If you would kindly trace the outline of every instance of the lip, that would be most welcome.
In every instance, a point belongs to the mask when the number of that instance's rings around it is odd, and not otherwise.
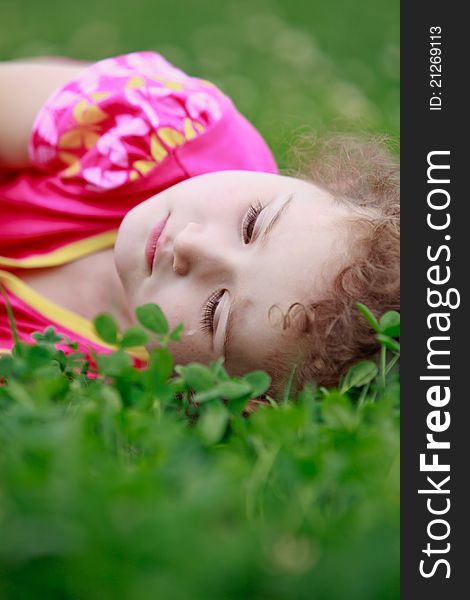
[[[165,218],[157,223],[152,229],[149,236],[145,249],[145,256],[148,268],[150,273],[152,273],[154,264],[156,260],[158,255],[159,245],[159,241],[164,230],[169,217],[169,213]]]

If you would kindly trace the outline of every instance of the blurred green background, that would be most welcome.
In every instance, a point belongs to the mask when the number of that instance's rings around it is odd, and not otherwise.
[[[92,60],[137,50],[156,50],[188,73],[211,80],[232,97],[239,108],[260,130],[272,147],[282,167],[285,162],[286,151],[295,135],[307,128],[318,130],[356,130],[378,132],[397,138],[399,127],[399,0],[196,0],[163,1],[159,0],[83,0],[79,2],[64,0],[0,0],[0,59],[56,54]]]

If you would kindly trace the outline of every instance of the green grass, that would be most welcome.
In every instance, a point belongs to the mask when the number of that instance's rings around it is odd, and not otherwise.
[[[399,318],[396,312],[372,323],[383,343],[381,362],[364,361],[352,368],[337,390],[305,388],[298,397],[264,406],[247,418],[243,410],[250,398],[263,396],[270,385],[269,377],[262,371],[231,379],[220,360],[208,366],[193,364],[173,367],[168,341],[180,337],[180,329],[170,332],[165,318],[153,304],[136,312],[141,325],[121,334],[109,316],[96,319],[97,334],[119,346],[113,354],[96,356],[95,368],[70,346],[68,356],[56,347],[61,338],[51,328],[35,335],[36,345],[16,344],[13,355],[0,357],[0,598],[5,599],[70,598],[88,600],[143,600],[149,598],[205,600],[256,599],[282,600],[303,598],[376,600],[399,597],[399,441],[398,380],[394,366],[400,348],[392,336],[399,335]],[[135,370],[124,349],[150,338],[157,343],[147,369]]]

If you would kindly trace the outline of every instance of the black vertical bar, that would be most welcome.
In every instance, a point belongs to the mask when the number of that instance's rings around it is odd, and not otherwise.
[[[401,587],[403,599],[463,598],[470,594],[466,581],[470,574],[467,541],[469,535],[470,487],[470,419],[469,415],[470,397],[470,333],[468,307],[470,268],[470,187],[466,179],[470,174],[468,83],[468,69],[470,29],[463,13],[464,3],[429,0],[401,3],[401,108],[402,236],[402,388]],[[425,454],[424,462],[428,464],[435,460],[450,467],[449,471],[425,471],[420,469],[420,454]],[[439,406],[437,393],[431,396],[434,406],[428,401],[429,388],[439,386],[440,399],[444,397],[444,385],[450,389],[450,401]],[[428,289],[438,291],[455,306],[460,296],[460,306],[455,308],[443,306],[431,307],[429,303],[439,304],[438,293],[428,298]],[[427,434],[433,434],[433,441],[450,442],[450,448],[427,449]],[[429,160],[435,164],[448,165],[450,169],[434,169],[427,175]],[[429,355],[428,342],[433,350],[450,350],[450,354]],[[440,331],[437,317],[429,317],[433,312],[442,314],[439,321],[442,330],[450,324],[448,331]],[[429,280],[444,280],[449,275],[447,283],[434,283]],[[440,209],[432,206],[444,205],[449,201],[448,207]],[[450,379],[421,379],[438,376]],[[429,511],[448,510],[439,515]],[[437,368],[429,368],[428,358]],[[449,227],[443,227],[449,217]],[[450,425],[444,428],[449,417]],[[433,336],[441,338],[429,341]]]

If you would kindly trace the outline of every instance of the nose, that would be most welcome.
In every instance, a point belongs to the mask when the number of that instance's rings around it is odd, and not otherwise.
[[[200,224],[193,222],[189,222],[184,228],[174,239],[173,248],[174,259],[173,260],[173,269],[175,273],[181,276],[185,276],[190,273],[205,276],[213,275],[219,277],[226,275],[230,268],[229,263],[229,255],[226,243],[217,236],[215,231],[211,232]]]

